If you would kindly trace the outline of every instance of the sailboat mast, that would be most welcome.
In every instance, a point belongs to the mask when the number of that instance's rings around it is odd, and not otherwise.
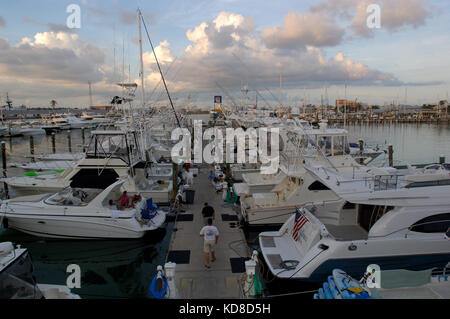
[[[92,89],[92,84],[89,80],[88,84],[89,86],[89,95],[90,107],[94,106],[93,105]]]
[[[304,92],[303,107],[303,115],[305,119],[306,113],[306,88],[304,88]]]
[[[140,59],[140,74],[141,80],[142,100],[142,108],[146,107],[145,106],[145,96],[144,77],[144,69],[143,54],[142,35],[141,15],[141,12],[139,8],[137,11],[138,24],[139,32],[139,39]]]

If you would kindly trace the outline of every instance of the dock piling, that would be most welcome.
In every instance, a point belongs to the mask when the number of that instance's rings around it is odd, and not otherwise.
[[[35,153],[34,144],[34,138],[31,134],[29,142],[30,146],[31,162],[35,163],[35,156],[34,158]]]
[[[83,128],[85,127],[81,128],[81,133],[83,148],[84,150],[85,142],[85,128]]]
[[[6,147],[6,142],[1,142],[2,161],[3,169],[3,177],[6,178],[7,178],[7,166]],[[7,183],[5,181],[4,185],[4,189],[5,193],[7,199],[9,199],[9,191]]]
[[[364,150],[364,142],[361,138],[359,141],[360,155],[360,163],[361,165],[364,164],[363,152]]]
[[[393,167],[393,147],[394,146],[390,145],[388,147],[389,162],[389,166],[392,167]]]
[[[56,152],[56,134],[54,133],[53,132],[51,136],[52,142],[52,150],[55,155]]]
[[[69,153],[72,153],[72,143],[71,136],[71,132],[69,129],[67,137],[68,139],[68,147]]]

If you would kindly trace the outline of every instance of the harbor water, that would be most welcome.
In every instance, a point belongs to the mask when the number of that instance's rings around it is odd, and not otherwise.
[[[51,240],[34,237],[9,229],[5,230],[0,227],[0,242],[11,241],[28,249],[34,264],[34,273],[38,283],[65,285],[68,274],[66,273],[67,265],[74,264],[81,266],[82,276],[81,288],[72,291],[84,298],[147,298],[147,290],[156,271],[156,267],[165,263],[174,223],[168,223],[166,227],[139,240],[119,241],[71,241]],[[449,125],[408,124],[372,125],[367,124],[346,126],[355,141],[361,138],[369,145],[381,145],[384,149],[391,143],[394,148],[394,164],[401,165],[408,163],[415,164],[433,163],[438,161],[440,155],[444,155],[449,163],[450,155],[450,129]],[[58,132],[55,136],[56,153],[64,153],[69,151],[69,136],[73,153],[82,152],[84,142],[89,143],[90,132],[86,130],[84,139],[80,130]],[[2,139],[6,144],[8,163],[31,161],[24,157],[30,155],[30,137],[16,137]],[[285,282],[280,284],[268,277],[265,284],[271,295],[299,291],[298,285]],[[35,154],[53,153],[52,135],[33,136]],[[248,243],[251,248],[257,249],[257,233],[248,233]],[[8,168],[8,176],[16,176],[23,175],[23,170],[15,168]],[[316,287],[306,286],[301,288],[305,291]],[[382,155],[379,161],[383,162],[387,158]],[[310,295],[304,297],[310,299]]]
[[[446,124],[439,125],[433,124],[397,123],[377,125],[372,124],[354,125],[347,126],[347,129],[354,140],[362,139],[369,145],[380,145],[385,150],[389,144],[393,144],[394,154],[394,165],[419,164],[435,163],[439,161],[439,157],[443,155],[449,163],[450,161],[450,126]],[[387,162],[387,156],[382,155],[376,163]]]

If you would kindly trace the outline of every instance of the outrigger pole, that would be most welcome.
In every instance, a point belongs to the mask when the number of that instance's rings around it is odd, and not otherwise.
[[[180,120],[179,119],[175,109],[169,92],[167,86],[164,76],[162,71],[156,54],[146,25],[144,18],[141,13],[140,9],[138,9],[139,25],[140,27],[140,21],[142,20],[147,36],[147,37],[149,41],[159,70],[166,91],[173,111],[175,115],[179,128],[181,128]]]

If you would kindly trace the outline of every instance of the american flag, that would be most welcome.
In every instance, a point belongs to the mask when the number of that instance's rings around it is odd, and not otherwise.
[[[298,210],[295,216],[295,223],[293,228],[293,232],[292,236],[295,241],[298,241],[298,236],[299,232],[302,228],[308,221],[307,219],[300,210]]]

